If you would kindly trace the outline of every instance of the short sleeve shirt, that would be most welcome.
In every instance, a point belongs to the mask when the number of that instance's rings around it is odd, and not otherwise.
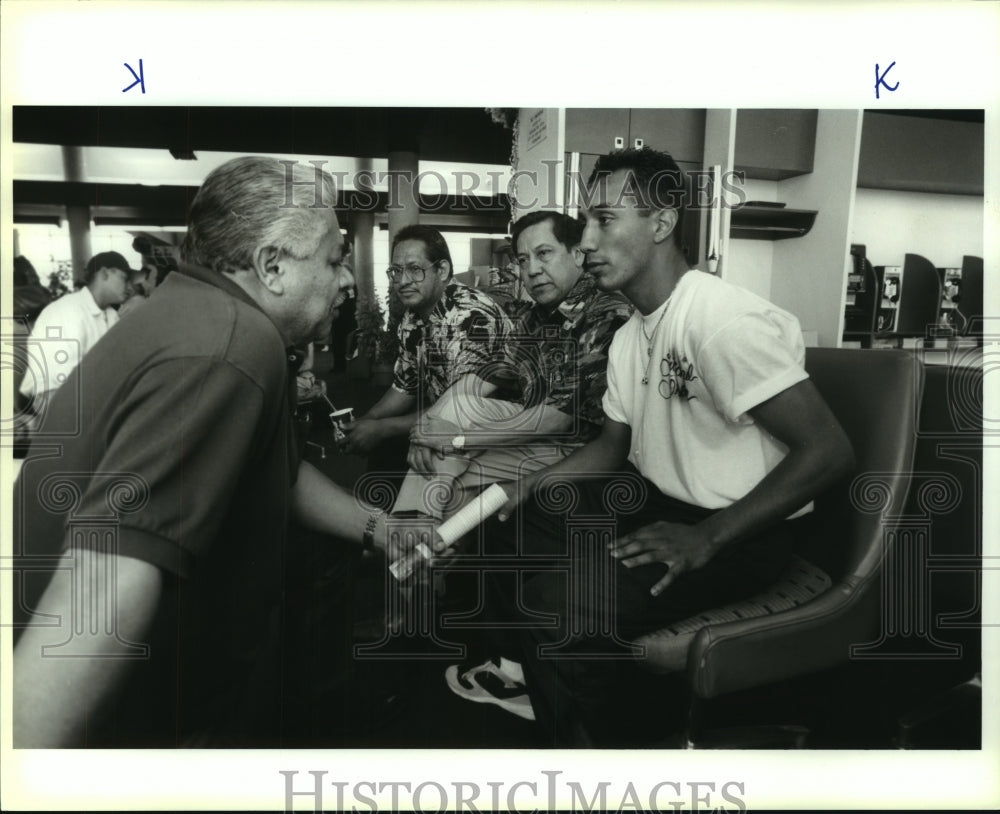
[[[511,353],[517,367],[524,406],[531,407],[543,403],[578,419],[574,424],[572,441],[586,441],[596,435],[604,419],[602,400],[607,384],[608,351],[616,331],[627,322],[633,307],[620,294],[600,292],[589,275],[583,275],[564,300],[553,309],[535,304],[528,308],[517,322]]]
[[[744,496],[787,454],[787,448],[755,424],[749,410],[806,378],[804,343],[796,317],[750,292],[701,271],[692,270],[683,275],[667,302],[645,318],[637,311],[612,341],[604,406],[607,417],[631,427],[630,461],[666,495],[708,509],[724,508]]]
[[[77,433],[60,435],[60,453],[50,454],[44,435],[35,440],[15,485],[17,548],[35,562],[54,561],[73,540],[75,521],[113,520],[115,553],[149,562],[164,572],[165,587],[154,625],[152,654],[121,689],[121,699],[145,698],[158,715],[172,716],[157,736],[183,739],[211,724],[216,737],[242,742],[232,729],[251,720],[237,711],[253,671],[268,660],[261,657],[281,596],[282,561],[292,485],[297,467],[290,416],[292,407],[291,360],[277,327],[239,287],[221,274],[191,267],[169,277],[142,311],[143,319],[125,319],[95,346],[52,399],[46,430],[55,432],[79,422]],[[128,724],[133,708],[123,700],[112,711],[118,732],[109,742],[168,745],[152,735],[153,726],[140,719]],[[73,485],[61,493],[75,496],[72,505],[63,501],[55,512],[48,492],[63,480]],[[24,587],[29,600],[42,589],[42,573],[27,572]],[[92,534],[76,544],[91,545]]]
[[[83,357],[118,321],[120,315],[112,308],[100,308],[87,286],[65,295],[46,306],[39,315],[32,329],[28,370],[20,386],[21,393],[26,396],[53,391],[59,388]]]
[[[443,295],[425,321],[410,311],[405,313],[398,329],[400,350],[395,367],[393,387],[400,392],[412,396],[420,395],[432,403],[457,381],[470,372],[486,376],[492,366],[503,362],[512,328],[511,322],[500,306],[484,293],[458,283],[453,283],[445,288]]]

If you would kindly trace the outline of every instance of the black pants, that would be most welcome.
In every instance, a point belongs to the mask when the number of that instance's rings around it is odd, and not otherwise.
[[[618,702],[632,691],[626,682],[638,672],[630,639],[711,608],[748,597],[774,582],[790,556],[792,536],[786,520],[751,538],[727,546],[703,568],[683,574],[659,596],[652,596],[649,589],[667,572],[660,562],[628,569],[609,555],[606,542],[659,520],[693,525],[713,513],[666,497],[653,484],[632,471],[616,481],[583,481],[532,500],[505,523],[492,522],[486,535],[488,555],[518,558],[518,571],[491,572],[486,585],[490,622],[502,654],[522,662],[536,717],[553,746],[574,745],[592,720],[606,720]]]

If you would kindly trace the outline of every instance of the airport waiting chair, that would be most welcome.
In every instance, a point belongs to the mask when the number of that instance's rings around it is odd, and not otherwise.
[[[924,575],[925,601],[917,604],[918,616],[908,625],[913,634],[909,653],[920,652],[921,682],[912,670],[906,680],[913,688],[896,719],[895,745],[905,749],[930,748],[942,749],[981,748],[982,695],[983,513],[984,509],[983,476],[984,430],[983,417],[984,371],[981,365],[961,363],[980,354],[976,349],[953,350],[950,364],[927,364],[914,466],[914,474],[906,514],[910,518],[927,518],[927,540],[910,560],[915,571]]]
[[[642,665],[657,673],[686,672],[691,698],[686,745],[744,747],[776,745],[767,739],[778,733],[784,746],[803,745],[806,732],[794,729],[779,733],[759,731],[730,732],[730,740],[714,741],[711,733],[701,731],[701,709],[710,700],[846,664],[854,648],[880,639],[883,564],[897,531],[894,520],[904,513],[914,457],[916,430],[923,383],[923,366],[910,354],[895,350],[860,350],[809,348],[806,360],[808,373],[853,442],[857,461],[856,473],[816,499],[812,539],[804,540],[782,578],[770,589],[745,601],[709,611],[636,639],[645,649]]]

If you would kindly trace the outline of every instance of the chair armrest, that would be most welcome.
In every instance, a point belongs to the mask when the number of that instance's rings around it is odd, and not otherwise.
[[[841,583],[834,586],[826,593],[805,605],[772,616],[748,619],[709,626],[700,630],[691,644],[688,654],[688,679],[693,692],[701,698],[709,698],[833,667],[849,659],[851,645],[869,643],[877,636],[879,613],[879,596],[877,575],[864,584],[856,585]]]

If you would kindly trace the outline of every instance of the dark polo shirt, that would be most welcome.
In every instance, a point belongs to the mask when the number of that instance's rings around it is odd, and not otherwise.
[[[297,464],[290,424],[291,394],[288,354],[276,326],[247,294],[224,276],[194,267],[169,276],[144,307],[123,318],[90,352],[53,399],[42,436],[35,441],[15,486],[15,565],[21,565],[24,606],[33,608],[52,572],[43,568],[70,544],[107,546],[111,538],[118,554],[151,562],[165,573],[164,595],[148,640],[150,657],[130,661],[125,684],[89,724],[88,744],[98,746],[272,745],[277,696],[265,675],[276,660],[266,649],[276,631],[290,495]],[[114,529],[112,535],[79,533],[87,524]]]

